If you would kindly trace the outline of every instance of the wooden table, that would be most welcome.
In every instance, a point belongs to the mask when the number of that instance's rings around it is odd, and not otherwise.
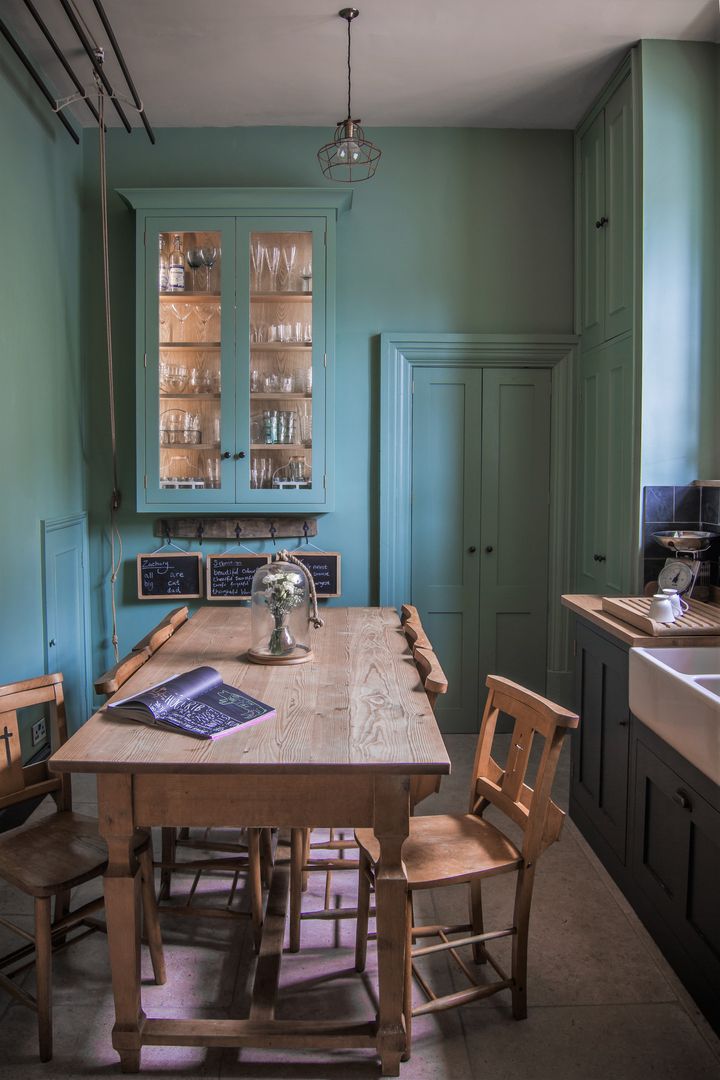
[[[402,1013],[406,877],[400,853],[409,828],[409,777],[422,773],[449,773],[449,760],[394,609],[331,608],[324,610],[325,628],[312,632],[315,661],[285,668],[252,665],[242,659],[249,645],[249,609],[206,606],[187,623],[121,689],[122,698],[183,670],[206,663],[219,669],[225,681],[276,707],[278,718],[216,741],[201,741],[96,714],[52,757],[53,770],[97,773],[100,830],[108,844],[109,860],[104,882],[111,968],[116,1017],[112,1038],[125,1072],[139,1071],[142,1045],[304,1047],[376,1047],[384,1075],[397,1075],[406,1040]],[[254,1002],[248,1019],[176,1019],[147,1017],[141,1007],[139,917],[140,878],[132,841],[136,829],[157,826],[336,827],[372,826],[381,845],[376,878],[379,1014],[368,1022],[275,1020],[274,1016],[284,924],[284,902],[273,880],[255,982]],[[282,900],[279,930],[275,900]]]

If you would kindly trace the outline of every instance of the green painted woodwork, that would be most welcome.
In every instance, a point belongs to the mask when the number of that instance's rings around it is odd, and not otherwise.
[[[483,371],[482,447],[481,470],[482,512],[480,603],[479,675],[481,688],[488,673],[503,674],[540,693],[546,692],[550,482],[550,439],[551,373],[547,370],[524,370],[492,369]]]
[[[583,346],[588,348],[603,341],[605,329],[605,259],[606,237],[605,230],[596,228],[595,224],[605,213],[604,112],[600,112],[588,130],[580,140],[579,161],[580,183],[581,287],[582,302],[581,311],[581,329]]]
[[[63,672],[68,726],[71,732],[77,730],[90,714],[89,688],[92,680],[89,667],[90,655],[90,612],[87,569],[88,556],[87,516],[83,514],[42,523],[47,652],[47,670]]]
[[[409,598],[418,608],[424,625],[448,677],[449,691],[435,707],[443,731],[476,731],[478,709],[478,605],[480,572],[481,487],[478,482],[481,457],[482,369],[426,367],[415,373],[412,397],[412,491],[411,582]]]
[[[632,108],[632,80],[629,73],[611,96],[604,110],[605,189],[607,225],[599,231],[605,234],[604,336],[606,341],[632,329],[633,317],[634,283],[633,248],[634,242],[633,210],[634,188],[634,164]]]
[[[43,603],[42,520],[82,511],[85,505],[87,442],[79,278],[85,240],[82,207],[82,152],[68,136],[4,41],[0,69],[0,144],[3,148],[0,172],[0,198],[4,252],[0,298],[1,380],[0,407],[0,459],[2,463],[2,499],[0,511],[0,566],[2,602],[0,606],[0,683],[42,674],[47,661]],[[24,720],[22,734],[24,756],[32,754]]]
[[[632,336],[627,335],[582,354],[578,366],[578,458],[577,481],[578,492],[576,589],[583,593],[623,595],[631,591],[632,567],[629,549],[633,516],[631,475],[633,456],[633,391],[634,373]]]

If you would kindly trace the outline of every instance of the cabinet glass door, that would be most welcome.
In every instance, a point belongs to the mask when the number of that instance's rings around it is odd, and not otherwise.
[[[246,482],[252,501],[286,504],[317,501],[324,484],[324,453],[316,449],[324,447],[324,426],[315,402],[324,398],[324,289],[313,289],[313,282],[324,283],[324,251],[321,232],[313,227],[295,227],[291,220],[283,231],[264,227],[263,223],[252,224],[245,235],[245,254],[243,259],[243,241],[239,241],[240,261],[245,264],[240,275],[248,274],[249,300],[247,334],[249,342],[247,379],[249,407],[245,437],[239,432],[238,445],[249,445],[247,476],[237,475],[240,488]],[[245,421],[239,413],[239,424]]]
[[[191,225],[159,222],[147,236],[150,270],[148,287],[154,297],[148,305],[148,378],[147,443],[148,472],[158,488],[157,495],[160,502],[212,502],[233,499],[234,463],[231,449],[224,446],[226,431],[232,444],[234,383],[233,366],[234,342],[234,238],[232,221],[224,229],[217,220],[209,219]]]

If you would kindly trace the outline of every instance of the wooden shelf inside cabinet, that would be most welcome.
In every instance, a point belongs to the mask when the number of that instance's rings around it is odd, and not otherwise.
[[[284,392],[280,391],[274,392],[267,392],[261,391],[251,393],[251,400],[264,399],[302,400],[308,401],[312,401],[312,395],[307,395],[303,393]]]
[[[251,293],[251,302],[266,303],[278,303],[284,300],[295,302],[312,302],[312,292],[278,292]]]
[[[164,303],[182,302],[207,303],[218,304],[221,300],[221,293],[206,293],[186,292],[159,293],[159,302]]]
[[[218,450],[220,445],[218,442],[213,442],[209,443],[186,443],[160,444],[160,449],[164,451],[172,451],[176,453],[180,452],[185,453],[188,451],[197,451]]]
[[[218,341],[209,341],[207,342],[181,342],[169,343],[159,342],[159,349],[162,351],[174,350],[179,351],[186,351],[190,350],[199,351],[219,351],[222,344]]]
[[[311,451],[312,447],[301,444],[279,444],[281,443],[271,444],[260,443],[258,444],[251,444],[250,451]]]
[[[221,393],[204,393],[182,392],[172,392],[160,391],[160,399],[179,399],[203,401],[214,400],[220,400]]]
[[[312,344],[284,343],[282,342],[272,342],[268,343],[251,343],[250,347],[252,352],[259,351],[269,351],[273,352],[280,351],[293,351],[310,352],[312,349]]]

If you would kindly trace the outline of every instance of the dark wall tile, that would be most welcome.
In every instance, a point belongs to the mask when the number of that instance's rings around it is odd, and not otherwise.
[[[652,559],[645,559],[643,564],[644,574],[643,582],[646,584],[650,581],[657,581],[658,576],[661,569],[664,564],[665,559]]]
[[[701,490],[701,520],[710,524],[716,524],[720,523],[720,488],[709,488],[703,487]]]
[[[701,491],[699,487],[684,486],[674,488],[674,505],[673,522],[700,522],[700,499]]]
[[[672,521],[674,516],[674,488],[669,486],[656,486],[644,488],[644,512],[643,521],[649,522]]]

